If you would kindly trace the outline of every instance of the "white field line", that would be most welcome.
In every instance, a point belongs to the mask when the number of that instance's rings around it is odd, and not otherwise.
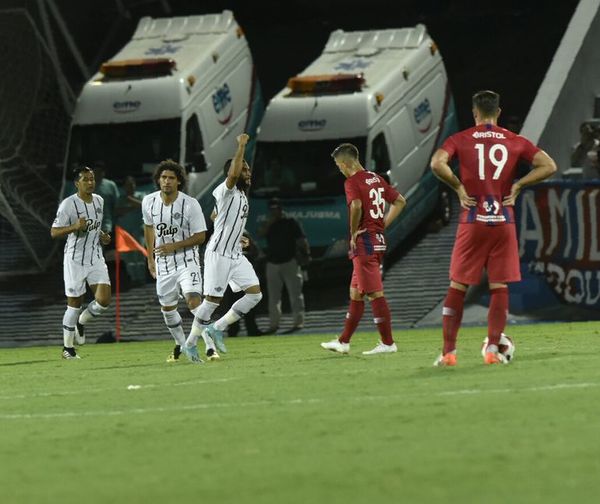
[[[52,419],[59,418],[117,416],[127,415],[161,413],[179,411],[189,411],[222,408],[268,407],[290,405],[308,405],[332,402],[332,398],[311,398],[305,399],[299,398],[280,401],[274,400],[265,400],[245,402],[226,402],[222,403],[212,402],[177,406],[86,411],[77,412],[77,411],[51,413],[22,413],[0,414],[0,420]],[[367,402],[403,399],[417,395],[440,396],[449,396],[520,392],[527,393],[550,392],[560,390],[600,387],[600,383],[565,383],[559,384],[522,388],[490,389],[467,389],[434,393],[379,395],[375,396],[337,397],[336,400],[345,400],[359,402]]]
[[[44,392],[38,392],[27,394],[20,394],[0,396],[0,401],[7,401],[23,399],[33,399],[42,397],[67,396],[79,395],[84,394],[88,396],[100,392],[115,391],[127,389],[132,390],[178,386],[183,386],[207,384],[221,383],[245,379],[248,377],[234,377],[215,379],[190,380],[181,382],[173,383],[168,382],[157,384],[132,383],[122,387],[89,388]],[[313,373],[305,372],[307,373],[279,374],[274,374],[268,376],[272,379],[283,378],[314,377]],[[341,375],[355,375],[360,373],[356,371],[345,371],[343,372],[331,373],[339,377]]]
[[[134,385],[136,390],[163,387],[173,387],[194,385],[211,384],[227,382],[236,380],[241,378],[222,378],[220,379],[212,379],[192,380],[174,383],[154,384],[132,384],[122,387],[93,388],[46,392],[38,392],[30,394],[22,394],[7,396],[0,396],[0,401],[7,401],[21,399],[30,399],[42,397],[64,396],[85,394],[89,396],[98,392],[103,392],[120,390],[123,391]]]
[[[574,383],[572,384],[562,384],[548,385],[524,388],[525,389],[489,389],[485,390],[481,389],[469,389],[453,391],[449,391],[438,393],[437,395],[445,396],[454,395],[469,395],[485,393],[493,394],[498,393],[533,392],[551,391],[565,389],[588,388],[600,386],[600,383]]]

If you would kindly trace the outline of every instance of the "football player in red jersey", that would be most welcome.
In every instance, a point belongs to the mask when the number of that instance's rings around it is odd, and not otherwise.
[[[384,231],[401,212],[406,204],[406,200],[379,175],[365,170],[360,163],[358,150],[353,144],[343,143],[333,151],[332,156],[341,173],[346,177],[345,190],[350,222],[350,245],[349,256],[353,263],[353,272],[350,285],[350,303],[343,331],[339,338],[320,344],[323,348],[341,353],[348,353],[350,348],[349,342],[363,315],[365,297],[370,301],[375,323],[381,336],[381,341],[371,350],[362,353],[366,355],[397,352],[397,347],[392,336],[390,311],[384,295],[380,265],[386,248]],[[387,202],[390,206],[389,211],[385,213]]]
[[[465,294],[469,285],[479,284],[484,267],[487,271],[490,293],[488,320],[488,344],[483,362],[490,364],[505,362],[498,350],[499,340],[506,324],[509,302],[507,283],[521,281],[520,266],[513,206],[522,188],[543,181],[556,172],[556,165],[552,158],[525,138],[496,125],[500,113],[498,93],[484,89],[474,94],[472,100],[475,126],[450,136],[432,157],[431,168],[436,176],[456,191],[462,208],[450,265],[450,285],[443,306],[443,351],[433,365],[456,365],[456,340],[462,317]],[[515,181],[519,159],[530,164],[532,169],[522,178]],[[459,158],[459,177],[455,175],[449,165],[453,157]]]

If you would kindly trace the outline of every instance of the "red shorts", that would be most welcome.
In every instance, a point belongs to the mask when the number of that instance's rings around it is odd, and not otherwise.
[[[381,265],[382,254],[372,254],[370,255],[357,255],[352,258],[353,266],[353,270],[350,287],[357,289],[361,294],[383,291],[383,284],[380,265]]]
[[[492,226],[474,223],[465,223],[458,225],[450,266],[450,280],[460,283],[470,285],[479,284],[484,267],[487,271],[488,281],[494,283],[501,283],[516,282],[521,280],[520,263],[516,233],[516,225],[510,224]]]

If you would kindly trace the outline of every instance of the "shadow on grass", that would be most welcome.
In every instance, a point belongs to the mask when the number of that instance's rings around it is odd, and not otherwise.
[[[28,365],[42,363],[47,363],[56,361],[56,359],[44,359],[42,360],[31,360],[15,362],[9,362],[0,364],[0,367],[7,367],[11,366]]]

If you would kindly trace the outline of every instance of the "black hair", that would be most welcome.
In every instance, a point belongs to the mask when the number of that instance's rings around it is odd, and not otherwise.
[[[224,162],[223,171],[224,175],[227,176],[229,171],[229,169],[233,161],[233,158],[229,158],[231,159],[226,160],[225,164]]]
[[[500,97],[499,93],[489,90],[484,90],[476,92],[472,97],[472,105],[485,117],[492,117],[496,115],[499,109]]]
[[[249,189],[249,184],[245,182],[241,176],[237,181],[236,186],[241,191],[245,192]],[[228,178],[229,170],[233,162],[233,158],[229,158],[224,164],[223,169],[224,176]],[[244,166],[249,166],[247,162],[243,158],[242,162]]]
[[[173,171],[177,178],[180,183],[179,190],[183,189],[186,183],[187,179],[185,169],[175,161],[171,159],[167,159],[158,164],[155,170],[153,175],[153,179],[157,187],[160,187],[159,179],[164,171]]]
[[[79,181],[79,180],[84,173],[90,173],[94,176],[94,171],[90,168],[86,166],[80,165],[82,166],[76,166],[72,169],[71,174],[71,179],[75,182]]]
[[[334,159],[341,156],[345,157],[349,157],[355,160],[358,160],[359,156],[358,148],[350,143],[343,143],[334,149],[331,155]]]

